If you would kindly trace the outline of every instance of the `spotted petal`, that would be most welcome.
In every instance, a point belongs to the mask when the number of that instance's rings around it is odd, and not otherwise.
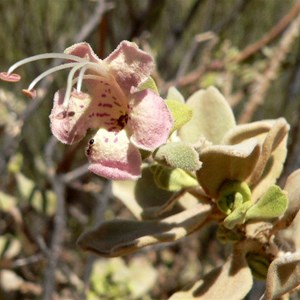
[[[130,114],[130,118],[128,122],[128,129],[132,132],[131,141],[139,148],[152,151],[161,145],[165,143],[169,135],[173,123],[171,115],[163,99],[153,92],[149,90],[142,90],[144,91],[137,92],[132,95],[132,99],[130,103],[131,110]]]
[[[121,116],[127,113],[127,100],[116,82],[103,77],[101,80],[86,80],[89,90],[89,94],[72,92],[69,100],[67,109],[65,109],[63,105],[65,93],[65,90],[60,90],[55,94],[53,108],[50,115],[52,133],[63,143],[71,144],[79,141],[84,137],[88,128],[96,129],[101,128],[105,128],[108,130],[117,130],[122,129],[118,121]]]
[[[117,81],[121,87],[129,92],[132,86],[136,87],[150,76],[154,68],[154,64],[153,59],[149,54],[139,49],[136,44],[128,41],[122,41],[119,45],[104,61],[108,63],[110,69],[113,73]]]
[[[121,130],[120,132],[110,132],[102,128],[98,130],[96,134],[92,140],[90,140],[89,146],[86,152],[90,163],[89,170],[98,175],[114,180],[135,179],[140,177],[141,169],[140,171],[141,163],[141,156],[137,148],[130,143],[125,130]]]
[[[57,139],[63,143],[70,144],[77,142],[85,136],[86,132],[89,127],[88,115],[88,111],[90,106],[91,100],[90,96],[82,93],[80,98],[74,95],[71,96],[68,107],[65,111],[63,105],[65,90],[59,90],[54,97],[54,101],[53,108],[49,117],[51,122],[51,129],[53,134]]]

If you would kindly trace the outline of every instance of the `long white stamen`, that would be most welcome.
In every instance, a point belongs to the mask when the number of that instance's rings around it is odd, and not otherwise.
[[[72,83],[74,76],[76,72],[77,71],[81,68],[87,64],[87,62],[83,63],[79,63],[75,66],[73,67],[68,76],[67,83],[67,87],[65,93],[63,104],[64,109],[66,110],[68,106],[72,88],[73,87],[73,83]]]
[[[66,110],[68,106],[69,102],[69,100],[74,82],[74,76],[76,72],[77,71],[81,68],[84,68],[85,70],[81,72],[80,71],[79,77],[82,73],[82,78],[78,78],[77,82],[82,82],[84,76],[85,78],[84,73],[86,69],[89,69],[96,71],[96,72],[105,75],[103,76],[107,76],[107,69],[97,63],[91,62],[86,62],[82,63],[77,63],[77,65],[73,67],[68,76],[67,82],[67,86],[64,98],[63,105],[64,109]],[[81,83],[79,83],[80,87],[81,90]]]
[[[44,78],[50,75],[51,74],[61,70],[71,68],[79,64],[77,63],[79,62],[74,62],[72,63],[67,63],[51,68],[48,70],[42,73],[32,81],[28,87],[28,90],[32,90],[38,82],[42,80]]]
[[[86,59],[73,55],[62,53],[44,53],[46,54],[41,54],[26,58],[17,62],[9,68],[7,73],[10,74],[16,69],[22,65],[35,61],[45,59],[49,59],[49,58],[53,59],[58,58],[56,59],[61,59],[72,60],[76,62],[82,62],[86,61]]]
[[[83,79],[86,69],[87,71],[87,66],[84,66],[80,71],[77,82],[77,93],[80,93],[82,86]]]

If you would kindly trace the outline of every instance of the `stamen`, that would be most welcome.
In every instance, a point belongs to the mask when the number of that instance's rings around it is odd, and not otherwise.
[[[27,90],[32,90],[38,82],[42,80],[44,78],[55,72],[65,69],[74,67],[74,66],[78,65],[78,62],[74,62],[72,63],[67,63],[51,68],[48,70],[42,73],[31,82]]]
[[[80,93],[82,86],[83,79],[86,69],[87,71],[87,66],[84,66],[80,71],[79,75],[77,79],[78,79],[77,84],[77,93]]]
[[[6,72],[1,72],[0,75],[0,80],[8,82],[16,82],[20,81],[21,77],[19,74],[13,73],[10,74]]]
[[[30,62],[36,61],[38,60],[49,59],[49,58],[53,59],[58,58],[56,59],[61,59],[72,60],[76,62],[82,62],[86,61],[86,59],[73,55],[62,53],[44,53],[46,54],[41,54],[26,58],[21,60],[17,62],[8,69],[8,75],[11,75],[14,70],[21,66]]]
[[[87,62],[83,63],[80,63],[75,65],[70,72],[68,76],[67,83],[67,87],[65,93],[63,104],[63,108],[66,110],[68,107],[69,102],[69,98],[70,98],[73,85],[73,79],[76,72],[77,71],[81,68],[87,65]]]
[[[88,69],[94,70],[96,72],[105,75],[103,76],[107,76],[107,68],[97,63],[86,61],[87,62],[79,63],[73,67],[68,76],[67,82],[67,86],[63,103],[63,106],[65,110],[67,109],[69,102],[69,101],[74,83],[75,82],[77,82],[77,93],[80,94],[83,79],[86,79],[86,77],[83,73]],[[75,73],[81,68],[85,69],[83,71],[81,70],[79,75],[74,81],[74,77]],[[98,76],[92,75],[90,76],[94,76],[98,79],[102,77]],[[79,90],[78,88],[79,85]]]
[[[24,95],[31,99],[34,99],[36,96],[36,90],[23,89],[22,92]]]

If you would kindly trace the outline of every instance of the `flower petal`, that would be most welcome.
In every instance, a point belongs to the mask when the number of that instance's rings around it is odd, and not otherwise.
[[[110,68],[114,74],[118,83],[119,83],[121,87],[129,92],[132,86],[137,87],[138,85],[149,77],[154,67],[154,63],[152,57],[147,53],[139,49],[136,44],[128,41],[122,41],[119,45],[104,61],[108,63]]]
[[[131,108],[130,117],[128,123],[128,128],[132,131],[131,141],[139,148],[152,151],[161,145],[165,143],[169,135],[173,123],[171,115],[163,99],[151,91],[149,90],[144,90],[133,94],[133,98],[130,104]]]
[[[91,102],[91,98],[86,94],[82,93],[80,97],[75,96],[71,95],[69,102],[68,108],[66,110],[63,105],[65,90],[59,90],[54,97],[54,102],[52,110],[50,116],[49,116],[51,124],[50,124],[53,135],[60,141],[67,144],[72,144],[79,141],[85,136],[86,132],[89,127],[90,123],[87,115],[89,106]]]
[[[141,176],[141,156],[137,148],[130,143],[125,130],[121,130],[120,132],[110,132],[104,129],[99,129],[93,139],[89,141],[89,146],[86,152],[90,163],[89,170],[96,174],[113,180],[136,179]]]
[[[85,42],[80,42],[82,43],[77,43],[69,47],[64,51],[65,53],[74,55],[80,57],[84,58],[88,58],[89,61],[94,62],[102,62],[94,52],[89,44]]]

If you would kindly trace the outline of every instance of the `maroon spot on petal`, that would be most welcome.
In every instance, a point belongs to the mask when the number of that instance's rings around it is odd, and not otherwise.
[[[61,112],[56,115],[55,114],[55,119],[59,119],[57,120],[63,119],[67,116],[67,112],[65,111],[63,111]]]
[[[88,157],[91,153],[91,148],[87,148],[86,153],[86,154]]]
[[[121,107],[121,105],[116,101],[113,102],[113,103],[118,106]]]
[[[120,125],[120,128],[124,128],[126,125],[128,121],[128,114],[124,114],[123,116],[123,114],[118,118],[117,123],[119,127]]]
[[[14,73],[10,74],[6,72],[1,72],[0,75],[0,80],[8,82],[16,82],[20,81],[21,77],[19,74]]]
[[[112,96],[112,99],[116,100],[118,99],[114,96]]]
[[[99,107],[103,105],[104,104],[100,102],[99,104],[98,102],[98,105]]]
[[[105,103],[104,102],[103,107],[107,107],[112,108],[113,107],[112,104]]]
[[[117,143],[118,141],[118,137],[115,137],[114,141],[112,142]]]
[[[104,140],[105,143],[108,143],[109,139],[106,137]]]
[[[81,103],[80,108],[84,108],[84,104],[83,106]]]
[[[106,113],[100,113],[99,116],[102,117],[107,117],[111,115],[107,113]]]
[[[110,86],[110,84],[106,82],[105,83],[106,86]]]
[[[75,115],[75,112],[73,111],[69,112],[68,111],[68,116],[71,117]]]
[[[106,94],[104,93],[100,96],[104,98],[106,97]]]

